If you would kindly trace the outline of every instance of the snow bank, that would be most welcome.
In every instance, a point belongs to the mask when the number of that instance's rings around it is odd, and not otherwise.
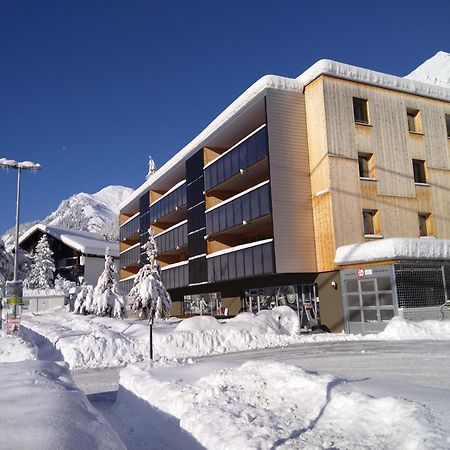
[[[374,261],[398,259],[450,259],[450,240],[427,238],[390,238],[379,240],[342,246],[337,249],[334,261],[337,265]]]
[[[376,335],[366,336],[366,338],[371,338],[379,340],[450,340],[450,321],[444,321],[428,320],[420,322],[412,322],[399,317],[395,317],[390,320],[385,329],[380,333]]]
[[[0,363],[7,362],[14,362],[26,360],[31,360],[36,359],[36,348],[29,343],[24,341],[23,339],[17,336],[13,336],[7,335],[4,330],[0,330]]]
[[[290,448],[343,448],[348,449],[373,448],[434,449],[447,447],[446,434],[430,413],[423,407],[407,401],[390,397],[376,398],[360,393],[346,391],[344,382],[331,376],[315,375],[293,366],[272,362],[250,361],[237,368],[219,370],[187,384],[175,376],[166,380],[153,369],[149,372],[145,365],[133,365],[121,371],[119,393],[116,404],[118,411],[139,401],[141,412],[154,420],[158,414],[167,422],[171,419],[171,434],[179,435],[186,431],[195,440],[190,442],[190,448],[203,446],[209,449],[268,449],[277,447]],[[156,439],[165,437],[157,435],[167,432],[155,429]]]
[[[2,419],[0,449],[44,450],[53,449],[76,450],[93,450],[97,449],[124,450],[124,446],[116,434],[100,413],[92,407],[84,394],[76,388],[71,379],[69,370],[65,366],[50,362],[36,361],[25,361],[0,365],[0,400]]]

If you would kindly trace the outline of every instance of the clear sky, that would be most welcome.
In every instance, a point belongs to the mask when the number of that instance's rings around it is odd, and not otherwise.
[[[450,51],[450,0],[368,1],[263,1],[207,0],[203,1],[97,0],[0,0],[0,157],[40,162],[44,169],[36,174],[24,173],[22,188],[22,222],[43,218],[56,208],[60,201],[78,192],[93,193],[110,184],[119,184],[135,188],[143,182],[147,171],[148,155],[152,155],[159,167],[197,134],[242,92],[261,76],[268,74],[296,77],[318,59],[327,58],[380,71],[403,76],[439,50]],[[15,173],[1,170],[0,175],[1,208],[0,233],[14,224],[15,192]]]

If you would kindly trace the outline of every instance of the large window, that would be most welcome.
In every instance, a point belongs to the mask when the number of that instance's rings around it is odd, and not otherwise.
[[[414,179],[415,183],[427,183],[425,167],[425,161],[419,160],[414,160],[413,158],[413,165]]]
[[[356,123],[358,123],[369,124],[368,103],[369,102],[365,99],[353,97],[353,101],[354,119]]]

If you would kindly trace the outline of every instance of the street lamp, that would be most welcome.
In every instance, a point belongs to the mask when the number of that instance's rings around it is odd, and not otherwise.
[[[22,170],[29,170],[36,171],[41,169],[41,165],[30,161],[26,161],[18,162],[14,160],[9,160],[5,158],[0,158],[0,168],[9,169],[13,169],[17,170],[17,186],[16,209],[15,241],[14,269],[13,283],[17,282],[18,270],[18,259],[19,225],[20,203],[20,178]],[[13,317],[15,317],[17,312],[16,310],[16,306],[15,304]]]

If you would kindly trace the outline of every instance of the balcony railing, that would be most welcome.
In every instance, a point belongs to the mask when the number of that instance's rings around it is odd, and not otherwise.
[[[173,264],[170,266],[163,267],[161,270],[161,275],[164,286],[168,289],[171,289],[188,286],[189,282],[188,267],[188,261],[182,261],[184,262]]]
[[[120,226],[119,237],[120,241],[126,241],[129,237],[135,235],[137,239],[139,235],[139,231],[140,219],[139,214],[137,214],[125,223],[124,224]]]
[[[172,191],[167,193],[159,199],[156,200],[150,207],[150,223],[154,223],[158,221],[169,214],[185,206],[187,202],[186,187],[186,183],[185,182]]]
[[[243,245],[214,253],[207,256],[208,274],[208,282],[218,282],[243,278],[273,274],[275,271],[274,262],[273,239],[265,240]]]
[[[263,183],[227,200],[223,203],[210,209],[206,213],[206,234],[213,235],[228,229],[242,225],[251,221],[265,216],[271,213],[270,202],[269,180]]]
[[[205,182],[205,191],[208,191],[235,175],[239,173],[263,158],[268,154],[268,146],[266,130],[265,124],[244,140],[220,156],[210,164],[206,166],[204,170]]]
[[[126,267],[139,265],[140,261],[140,243],[138,243],[120,254],[119,259],[119,267],[122,269]]]
[[[131,278],[129,278],[122,280],[120,280],[119,284],[119,288],[122,293],[126,295],[127,295],[133,286],[135,277]]]
[[[158,254],[162,254],[175,251],[187,246],[188,240],[187,221],[184,221],[156,236],[155,241],[157,246]]]

